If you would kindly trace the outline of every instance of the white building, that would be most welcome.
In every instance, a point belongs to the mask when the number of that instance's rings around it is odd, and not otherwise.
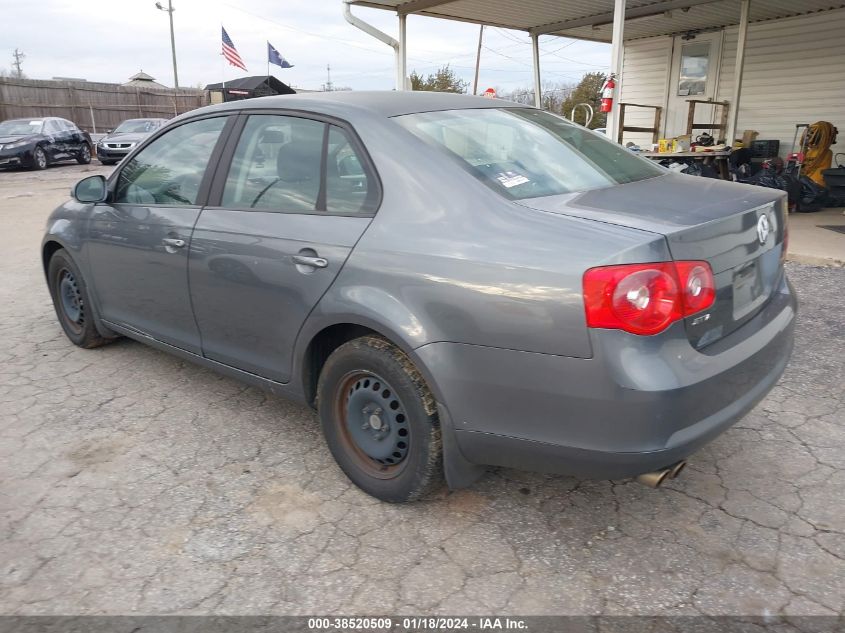
[[[534,46],[535,94],[539,94],[542,72],[538,50],[538,36],[550,34],[613,44],[609,71],[618,77],[613,108],[608,123],[608,134],[617,138],[620,102],[659,107],[659,137],[670,137],[686,133],[690,99],[726,102],[725,129],[713,131],[716,136],[739,138],[745,129],[757,130],[761,140],[779,140],[782,157],[789,151],[797,124],[826,120],[843,130],[833,152],[845,151],[845,1],[824,0],[343,0],[343,9],[349,21],[394,48],[397,55],[397,88],[404,89],[407,44],[405,18],[411,13],[528,31]],[[399,39],[395,39],[366,24],[351,12],[356,5],[393,10],[399,15]],[[626,106],[624,127],[654,128],[655,110]],[[695,122],[714,125],[722,123],[721,109],[705,105],[696,107]],[[623,140],[651,144],[652,133],[625,131]]]

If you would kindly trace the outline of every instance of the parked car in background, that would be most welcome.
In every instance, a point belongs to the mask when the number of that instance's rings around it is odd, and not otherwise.
[[[467,486],[489,465],[603,478],[635,477],[652,487],[681,472],[686,458],[740,419],[776,384],[791,354],[797,304],[784,269],[788,209],[783,191],[673,174],[599,135],[547,112],[504,101],[427,92],[333,92],[252,99],[208,107],[180,116],[134,150],[107,179],[94,175],[77,183],[73,201],[58,208],[49,219],[41,256],[59,322],[72,343],[90,349],[124,335],[317,408],[329,449],[351,481],[379,499],[396,502],[419,498],[446,479],[451,487]]]
[[[51,117],[34,117],[8,120],[0,123],[0,167],[11,167],[16,166],[40,170],[44,169],[51,163],[63,160],[75,160],[81,164],[91,163],[91,140],[89,135],[71,122],[61,118]]]
[[[144,118],[142,119],[131,119],[123,121],[120,125],[100,140],[97,145],[97,158],[104,165],[113,165],[127,155],[135,146],[161,127],[168,120],[163,118]]]

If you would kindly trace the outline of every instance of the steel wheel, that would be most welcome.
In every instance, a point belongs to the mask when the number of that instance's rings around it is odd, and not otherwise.
[[[372,476],[382,479],[390,479],[401,473],[405,466],[411,439],[407,413],[400,398],[388,382],[374,373],[359,370],[346,375],[342,380],[335,399],[335,419],[338,425],[339,436],[344,446],[355,459],[358,466]]]
[[[59,272],[58,277],[58,289],[62,314],[65,322],[75,333],[81,333],[85,325],[85,319],[84,300],[74,273],[66,268],[62,268]]]
[[[104,327],[98,330],[94,306],[90,298],[84,278],[75,263],[64,249],[59,248],[51,257],[47,265],[47,277],[52,300],[58,320],[63,330],[72,343],[80,347],[90,349],[104,344],[114,339],[116,335],[109,336]]]
[[[420,499],[443,484],[442,445],[436,403],[422,376],[405,353],[385,339],[376,335],[365,335],[340,345],[329,355],[321,369],[317,386],[317,405],[326,442],[337,463],[350,480],[364,491],[380,500],[397,503]]]

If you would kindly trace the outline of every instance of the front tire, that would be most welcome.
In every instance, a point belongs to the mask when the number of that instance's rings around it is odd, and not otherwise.
[[[48,265],[48,285],[59,322],[68,338],[77,346],[87,349],[95,348],[105,344],[111,340],[101,336],[95,325],[91,308],[90,296],[83,277],[79,269],[64,249],[59,249],[52,256]]]
[[[365,336],[346,343],[333,352],[325,363],[319,378],[317,400],[321,424],[328,446],[338,464],[351,481],[365,492],[381,500],[394,503],[418,500],[443,485],[441,437],[435,401],[420,373],[404,353],[380,336]]]
[[[37,146],[33,152],[33,157],[32,168],[35,170],[43,170],[47,168],[48,164],[48,159],[46,154],[44,150],[41,146]]]
[[[79,164],[90,164],[92,159],[91,150],[90,146],[84,143],[78,154],[76,159]]]

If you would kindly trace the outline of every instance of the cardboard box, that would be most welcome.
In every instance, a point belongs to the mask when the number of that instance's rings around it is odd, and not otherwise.
[[[754,130],[744,130],[742,138],[742,147],[751,147],[752,143],[758,136],[759,132]]]

